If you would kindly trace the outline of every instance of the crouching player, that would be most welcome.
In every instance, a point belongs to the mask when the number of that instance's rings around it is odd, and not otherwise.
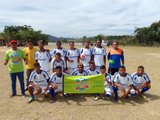
[[[144,67],[143,66],[139,66],[137,70],[137,72],[133,73],[132,76],[133,82],[136,87],[140,90],[142,94],[150,89],[151,85],[150,83],[151,83],[149,78],[147,74],[145,73],[144,72]],[[137,94],[135,90],[135,96]]]
[[[123,66],[122,65],[119,69],[119,72],[115,73],[115,75],[113,79],[113,89],[115,96],[115,100],[118,100],[118,92],[119,88],[121,90],[124,97],[127,98],[128,98],[128,93],[129,95],[131,91],[132,94],[131,88],[132,90],[132,87],[137,91],[140,96],[141,94],[141,92],[137,89],[138,88],[134,86],[131,75],[127,73],[126,72],[126,68]]]
[[[41,67],[39,63],[35,63],[34,65],[34,69],[35,69],[31,74],[29,79],[29,83],[30,83],[28,87],[29,92],[31,96],[29,99],[28,103],[30,103],[35,100],[35,95],[39,94],[41,93],[46,95],[44,96],[48,96],[49,94],[48,88],[49,86],[48,82],[50,78],[47,72],[43,70],[40,69]]]
[[[85,69],[84,71],[84,67],[82,63],[79,63],[78,66],[78,68],[74,70],[71,74],[73,76],[87,76],[88,74],[88,73]]]
[[[62,70],[61,66],[57,66],[55,69],[55,71],[52,75],[49,83],[50,83],[49,87],[49,91],[51,95],[51,99],[50,102],[54,102],[56,99],[56,93],[59,92],[63,92],[63,81],[65,73],[62,72]],[[64,96],[67,94],[63,94]]]
[[[105,76],[104,79],[104,86],[105,98],[110,98],[112,94],[112,84],[111,75],[107,73],[106,72],[106,68],[104,65],[100,67],[100,74],[104,75]],[[98,100],[100,96],[103,96],[99,94],[94,98],[94,100]]]
[[[89,68],[86,69],[86,70],[88,74],[89,75],[93,75],[100,74],[100,72],[98,68],[97,70],[95,64],[92,60],[90,63],[89,61]]]

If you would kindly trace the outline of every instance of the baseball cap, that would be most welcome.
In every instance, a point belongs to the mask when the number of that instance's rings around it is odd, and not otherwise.
[[[12,40],[11,39],[10,44],[14,43],[18,43],[17,42],[16,40]]]

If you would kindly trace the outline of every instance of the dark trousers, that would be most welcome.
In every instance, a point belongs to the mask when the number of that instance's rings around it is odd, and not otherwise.
[[[112,76],[113,75],[120,70],[118,69],[120,68],[108,68],[108,74],[109,72]]]
[[[15,96],[16,92],[16,81],[17,75],[20,83],[21,93],[24,94],[25,93],[24,82],[24,72],[18,72],[16,73],[10,73],[10,76],[12,84],[11,83],[12,90],[12,94],[14,94]]]
[[[31,74],[34,69],[26,69],[26,84],[27,88],[29,84],[29,79]]]

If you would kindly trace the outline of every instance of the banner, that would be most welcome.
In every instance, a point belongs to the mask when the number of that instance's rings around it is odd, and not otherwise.
[[[77,94],[81,93],[83,94],[84,93],[104,93],[104,75],[94,75],[90,76],[64,76],[64,93],[79,93]]]

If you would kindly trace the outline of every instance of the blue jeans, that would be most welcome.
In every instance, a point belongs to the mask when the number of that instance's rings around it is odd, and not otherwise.
[[[18,72],[16,73],[10,73],[10,76],[12,84],[11,83],[12,89],[12,94],[16,95],[16,78],[18,75],[18,78],[20,83],[21,93],[24,94],[25,93],[24,82],[24,72]]]

